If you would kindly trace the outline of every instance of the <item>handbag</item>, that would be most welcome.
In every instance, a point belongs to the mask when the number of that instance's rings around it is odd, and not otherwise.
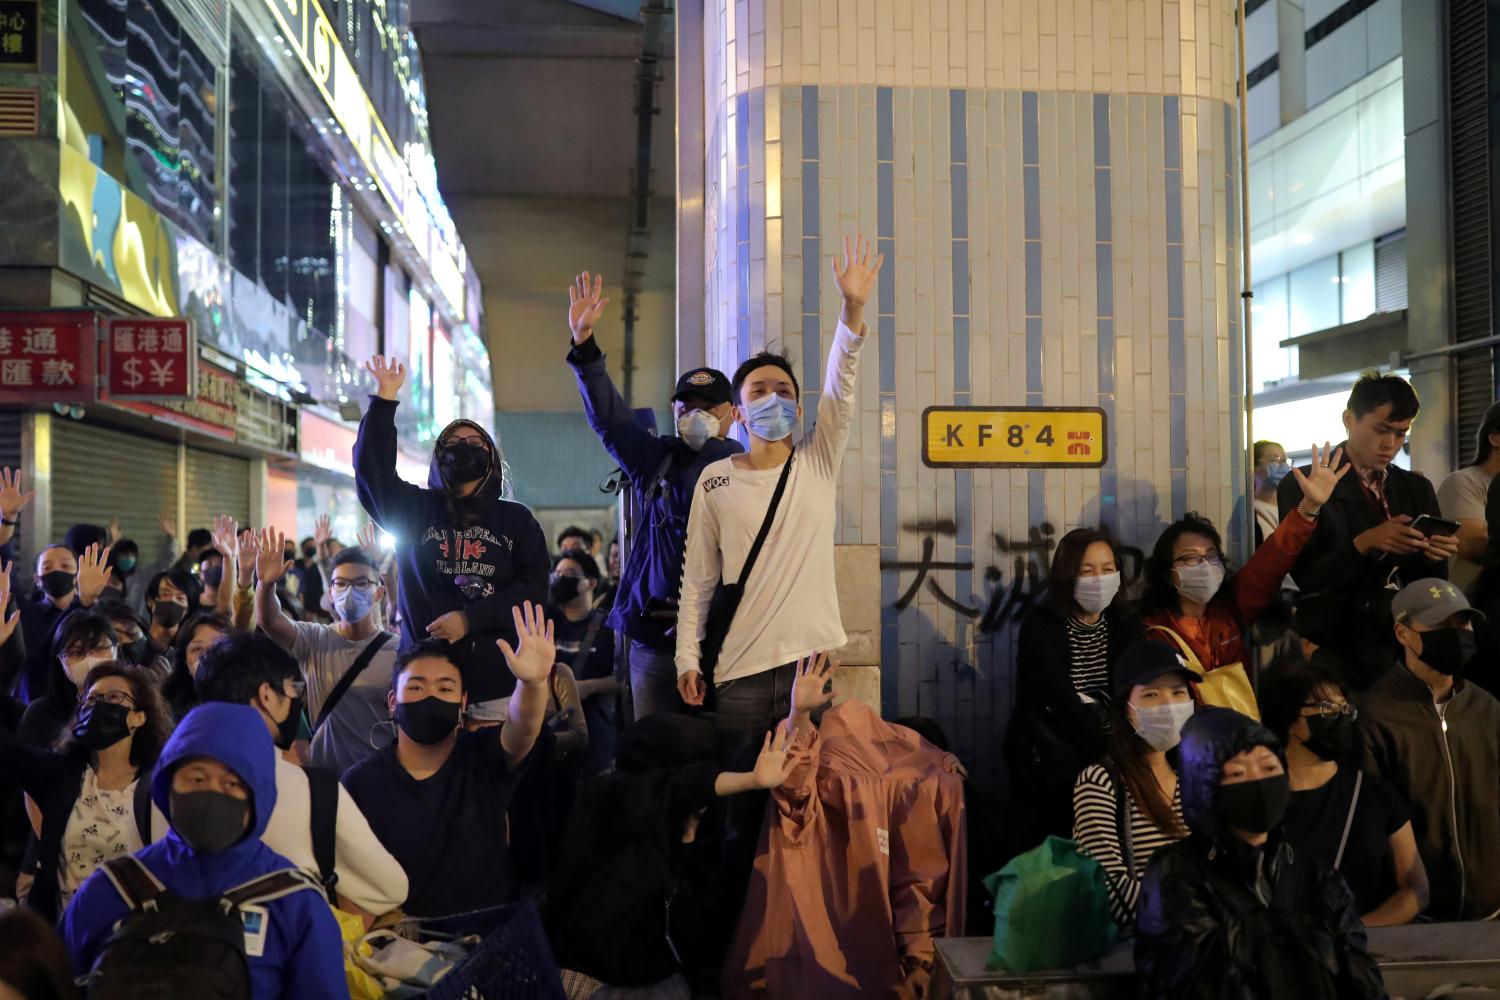
[[[1049,836],[1043,843],[1011,860],[1005,867],[982,881],[994,900],[993,948],[985,967],[1019,973],[1050,968],[1065,968],[1091,961],[1106,953],[1117,939],[1117,929],[1110,912],[1107,875],[1097,862],[1081,853],[1074,841]]]
[[[1170,636],[1179,648],[1189,669],[1198,679],[1194,685],[1203,704],[1231,709],[1258,721],[1260,717],[1256,696],[1243,663],[1226,664],[1211,671],[1205,671],[1196,655],[1182,636],[1167,626],[1153,625],[1147,629],[1161,631]]]
[[[720,580],[710,601],[703,638],[700,644],[700,665],[706,684],[712,689],[714,671],[733,620],[743,596],[744,588],[769,533],[786,486],[795,456],[795,452],[785,463],[762,524],[744,563],[738,581],[732,584]]]

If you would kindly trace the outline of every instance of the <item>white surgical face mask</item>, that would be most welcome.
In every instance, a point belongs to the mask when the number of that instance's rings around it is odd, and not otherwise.
[[[1205,561],[1196,566],[1182,566],[1176,570],[1178,577],[1178,592],[1184,598],[1206,605],[1218,592],[1224,580],[1225,572],[1223,565]]]
[[[1077,577],[1075,584],[1075,601],[1086,613],[1093,614],[1101,613],[1109,606],[1119,591],[1121,584],[1121,574],[1117,571],[1111,573]]]
[[[1190,700],[1143,707],[1131,705],[1132,722],[1137,734],[1156,751],[1165,752],[1177,746],[1181,738],[1181,729],[1194,712],[1195,704]]]
[[[694,410],[685,413],[677,419],[678,436],[691,448],[696,451],[701,450],[715,434],[719,427],[719,420],[706,410]]]
[[[76,687],[82,688],[84,679],[95,666],[112,661],[117,658],[117,649],[112,646],[107,654],[86,656],[70,665],[67,660],[62,660],[65,671]]]

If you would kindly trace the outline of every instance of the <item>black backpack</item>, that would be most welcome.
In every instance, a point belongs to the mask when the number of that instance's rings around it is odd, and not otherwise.
[[[302,890],[320,891],[312,877],[291,869],[270,873],[228,890],[215,899],[186,900],[169,891],[135,856],[125,855],[104,862],[103,871],[132,911],[120,920],[85,981],[88,1000],[250,1000],[252,994],[245,942],[247,927],[241,907],[268,901]]]

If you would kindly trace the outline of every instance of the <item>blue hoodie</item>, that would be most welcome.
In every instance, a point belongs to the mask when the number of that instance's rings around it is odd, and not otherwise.
[[[211,703],[194,708],[179,725],[160,756],[151,784],[152,801],[169,817],[171,779],[177,765],[190,758],[209,757],[226,765],[250,787],[252,807],[252,833],[222,852],[198,853],[172,830],[167,837],[135,854],[170,891],[186,899],[209,898],[264,874],[296,867],[260,842],[276,800],[275,751],[260,713],[246,705]],[[341,933],[325,899],[312,889],[294,892],[264,904],[268,914],[264,955],[249,957],[253,1000],[321,1000],[347,996]],[[98,870],[79,888],[65,915],[61,931],[78,975],[87,974],[128,908],[106,875]]]
[[[427,638],[427,626],[447,612],[463,611],[469,623],[469,633],[451,646],[454,657],[465,672],[471,704],[509,696],[516,685],[496,644],[499,638],[517,644],[511,609],[528,600],[540,605],[546,603],[551,563],[541,526],[526,506],[500,498],[504,475],[498,447],[483,428],[469,420],[454,421],[435,439],[439,443],[460,425],[477,430],[490,445],[491,467],[472,496],[456,504],[442,476],[435,444],[427,490],[406,482],[397,475],[396,403],[372,395],[353,450],[357,492],[362,505],[376,523],[397,537],[402,651]]]

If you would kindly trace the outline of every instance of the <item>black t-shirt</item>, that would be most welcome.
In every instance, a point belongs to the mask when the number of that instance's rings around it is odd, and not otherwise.
[[[1369,913],[1383,902],[1395,888],[1395,877],[1389,849],[1389,838],[1411,819],[1408,805],[1392,785],[1380,777],[1365,772],[1354,819],[1339,870],[1354,895],[1361,914]],[[1342,766],[1333,778],[1320,788],[1293,792],[1283,823],[1283,834],[1295,850],[1333,867],[1347,822],[1356,782],[1356,770]]]
[[[376,837],[403,867],[409,879],[409,894],[403,910],[416,917],[444,916],[511,902],[515,892],[506,832],[507,808],[522,771],[509,771],[496,727],[472,733],[461,733],[451,757],[438,772],[423,780],[414,779],[398,762],[395,741],[348,768],[341,781],[366,817]]]

